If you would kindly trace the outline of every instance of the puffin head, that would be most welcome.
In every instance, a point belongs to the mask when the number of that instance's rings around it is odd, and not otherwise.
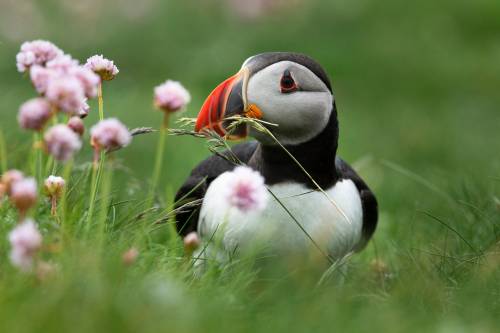
[[[229,139],[240,139],[250,135],[264,144],[273,145],[274,141],[266,134],[255,130],[246,125],[242,125],[228,133],[227,128],[230,123],[227,118],[237,115],[253,118],[278,125],[276,126],[266,126],[283,145],[296,145],[311,140],[323,131],[329,122],[333,109],[334,98],[332,93],[331,84],[326,73],[318,63],[305,55],[286,52],[273,52],[255,55],[244,62],[240,71],[217,86],[206,99],[199,113],[195,127],[196,131],[200,132],[206,129],[212,129],[220,135],[225,136]]]

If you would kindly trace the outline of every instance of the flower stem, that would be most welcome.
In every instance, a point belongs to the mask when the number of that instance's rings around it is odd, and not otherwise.
[[[61,214],[62,216],[61,223],[66,224],[67,224],[66,220],[68,220],[67,217],[67,194],[69,189],[71,172],[73,167],[73,161],[71,158],[66,164],[63,171],[63,178],[66,182],[65,187],[64,185],[63,192],[61,198]]]
[[[150,192],[148,198],[148,206],[151,206],[154,200],[154,196],[157,185],[160,177],[160,173],[162,169],[162,165],[165,147],[166,139],[166,135],[168,127],[169,121],[169,112],[164,112],[164,117],[161,129],[160,130],[160,134],[156,154],[156,160],[150,187]]]
[[[35,146],[37,156],[36,163],[37,176],[36,177],[38,183],[41,184],[43,175],[42,166],[43,161],[41,144],[43,139],[43,136],[41,132],[38,132],[37,135],[36,148]]]
[[[99,115],[99,119],[102,120],[104,119],[104,114],[103,101],[102,82],[103,81],[101,81],[98,86],[98,103]]]
[[[51,214],[52,216],[57,218],[57,198],[54,194],[52,197],[51,195]]]
[[[105,238],[106,230],[106,224],[109,207],[111,200],[111,191],[112,177],[113,173],[111,169],[111,165],[109,162],[103,166],[102,171],[102,188],[101,193],[100,208],[99,213],[97,219],[97,235],[98,249],[102,250]]]
[[[2,131],[0,131],[0,173],[5,173],[3,172],[7,171],[7,154],[5,141],[4,136]]]
[[[89,208],[87,215],[87,219],[86,223],[85,228],[86,233],[88,233],[92,219],[95,206],[95,202],[98,190],[100,180],[101,176],[101,172],[105,157],[105,153],[101,151],[100,156],[99,162],[96,168],[96,163],[93,163],[91,181],[91,188]]]
[[[37,151],[37,147],[36,149],[38,137],[37,133],[33,133],[33,141],[31,149],[30,160],[31,169],[31,173],[36,179],[39,184],[40,180],[37,173],[38,166],[37,168],[37,157],[38,159]]]

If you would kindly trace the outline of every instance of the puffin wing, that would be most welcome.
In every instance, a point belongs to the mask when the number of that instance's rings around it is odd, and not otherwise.
[[[225,158],[217,155],[213,155],[203,161],[193,169],[190,175],[178,191],[175,198],[176,220],[176,227],[179,235],[184,236],[190,232],[196,231],[201,205],[206,192],[211,182],[224,172],[234,169],[236,165]],[[257,141],[251,141],[233,146],[230,151],[225,151],[221,154],[230,158],[231,154],[235,156],[242,162],[247,163],[255,151],[258,145]]]
[[[357,252],[365,246],[372,236],[376,228],[378,219],[378,205],[375,196],[366,184],[356,172],[344,161],[338,157],[335,159],[335,165],[338,176],[342,179],[349,179],[354,182],[355,185],[359,192],[362,205],[363,220],[362,235],[362,239],[356,248]]]

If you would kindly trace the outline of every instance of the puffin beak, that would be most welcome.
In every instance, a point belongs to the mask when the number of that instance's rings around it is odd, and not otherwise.
[[[246,91],[249,75],[248,69],[244,67],[240,71],[217,86],[205,100],[198,115],[195,127],[195,132],[201,132],[208,129],[215,131],[216,133],[229,139],[240,139],[246,137],[248,133],[247,125],[243,124],[232,129],[229,134],[227,128],[231,123],[227,118],[238,115],[243,115],[260,118],[262,113],[255,112],[256,107],[248,108],[246,100]],[[248,113],[245,111],[252,108],[252,112]]]

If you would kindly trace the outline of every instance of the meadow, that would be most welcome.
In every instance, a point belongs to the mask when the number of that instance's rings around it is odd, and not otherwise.
[[[17,224],[17,213],[5,199],[0,205],[0,332],[228,332],[283,331],[292,332],[373,331],[398,332],[496,332],[500,326],[500,93],[500,4],[494,0],[401,2],[396,0],[372,1],[278,1],[276,6],[257,13],[240,12],[225,1],[93,1],[68,2],[52,1],[0,2],[0,149],[0,173],[15,167],[31,175],[33,159],[32,133],[19,129],[16,118],[20,104],[36,95],[27,77],[16,71],[15,57],[23,40],[48,39],[81,61],[100,53],[113,60],[121,71],[113,81],[103,83],[105,117],[118,117],[128,128],[161,126],[162,114],[153,107],[153,88],[167,79],[180,80],[193,96],[183,116],[195,117],[205,97],[218,83],[236,72],[247,57],[261,52],[282,50],[306,53],[321,63],[331,77],[340,120],[339,155],[354,166],[372,188],[379,202],[379,224],[374,237],[367,247],[344,263],[348,268],[345,275],[334,269],[324,272],[308,267],[265,268],[250,260],[236,261],[224,267],[212,266],[203,276],[196,276],[173,229],[172,203],[177,189],[197,163],[210,154],[205,140],[186,136],[168,136],[160,180],[155,185],[157,210],[147,207],[159,132],[135,136],[130,145],[112,154],[105,169],[92,223],[85,225],[91,190],[90,173],[93,155],[87,132],[69,179],[65,213],[60,224],[51,216],[49,202],[41,195],[30,215],[37,221],[45,240],[41,257],[53,267],[47,274],[26,274],[10,264],[8,234]],[[84,120],[87,130],[99,120],[97,100],[92,100],[90,115]],[[134,246],[139,253],[132,265],[123,264],[123,253]],[[60,176],[66,171],[61,164],[55,170]]]

